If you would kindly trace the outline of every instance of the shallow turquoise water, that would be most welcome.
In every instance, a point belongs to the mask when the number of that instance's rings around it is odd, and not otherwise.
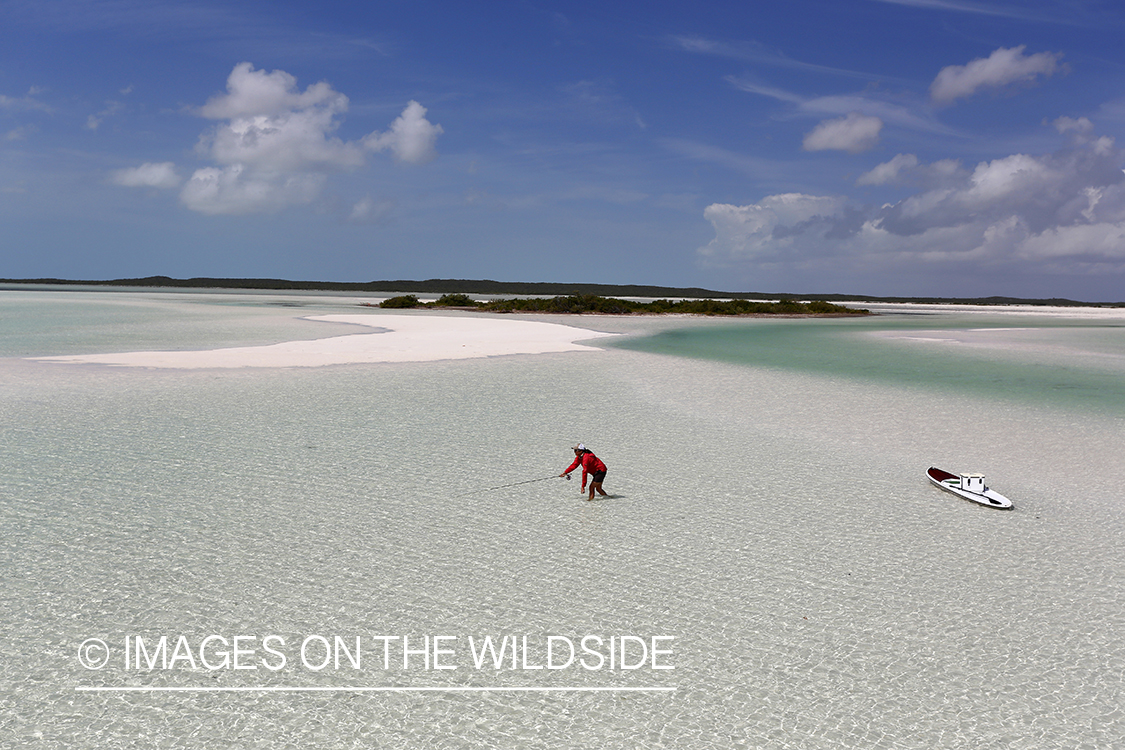
[[[669,325],[700,330],[671,341],[756,339],[693,359],[619,350],[412,364],[216,371],[149,370],[0,359],[0,736],[27,747],[578,748],[729,748],[874,749],[1111,747],[1125,732],[1119,693],[1125,661],[1125,540],[1121,419],[964,395],[917,364],[934,351],[1010,365],[1117,373],[1121,330],[1080,323],[1031,325],[981,316],[851,321],[728,322],[582,318],[573,323],[636,332]],[[211,635],[333,636],[634,633],[675,636],[676,671],[631,673],[456,670],[303,669],[295,661],[285,670],[137,669],[120,663],[122,638]],[[156,295],[89,295],[20,300],[23,330],[11,350],[31,354],[199,347],[321,334],[324,329],[296,317],[334,302],[277,296],[241,304]],[[441,694],[319,693],[94,694],[78,686],[355,686],[675,686],[674,694],[536,693]],[[929,486],[922,473],[928,465],[981,471],[1017,505],[1005,514],[966,503]],[[574,483],[556,479],[580,439],[608,462],[610,501],[585,502]],[[102,637],[116,651],[108,668],[90,671],[78,663],[80,643]],[[919,392],[941,394],[942,408],[974,419],[937,419]],[[990,324],[1004,349],[975,346]],[[964,345],[934,343],[935,331],[964,338]],[[54,309],[55,324],[36,323],[34,314]]]
[[[273,343],[281,341],[318,338],[347,332],[346,327],[299,319],[305,315],[350,312],[360,309],[356,298],[287,294],[146,292],[0,289],[0,357],[23,357],[142,350],[189,350]]]
[[[1013,321],[1011,317],[963,316],[953,314],[944,316],[884,316],[860,320],[749,321],[744,323],[681,328],[611,343],[629,350],[864,380],[1049,406],[1125,414],[1125,323],[1073,321],[1039,318],[1017,320],[1020,348],[950,346],[919,343],[919,339],[936,331],[992,332],[1001,341],[1009,338]]]

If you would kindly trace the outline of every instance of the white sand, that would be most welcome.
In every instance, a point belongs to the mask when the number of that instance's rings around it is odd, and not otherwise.
[[[29,747],[293,747],[746,748],[872,749],[1117,747],[1125,733],[1120,686],[1125,660],[1125,470],[1120,417],[837,376],[608,349],[579,357],[496,357],[434,365],[204,372],[54,367],[0,359],[4,419],[0,421],[0,556],[5,574],[0,622],[0,736]],[[636,634],[675,636],[675,671],[384,669],[378,656],[358,668],[306,670],[294,656],[284,670],[132,669],[116,658],[103,671],[86,670],[75,658],[85,638],[104,638],[119,657],[126,634],[284,635],[291,646],[303,636],[452,635]],[[116,694],[76,691],[94,686],[191,688],[395,686],[676,686],[676,693],[284,694]],[[328,317],[396,330],[336,338],[381,340],[380,362],[397,336],[418,347],[429,334],[513,326],[512,338],[558,327],[580,341],[597,335],[556,320],[506,316],[371,313]],[[1017,507],[1001,514],[932,488],[923,471],[929,465],[982,471]],[[555,478],[577,439],[589,443],[609,465],[608,501],[585,502],[574,483]],[[1043,331],[1041,342],[1112,352],[1092,328]],[[655,318],[583,318],[571,325],[633,331],[664,324]],[[675,326],[746,325],[743,321],[682,318]]]
[[[531,320],[461,316],[368,314],[364,315],[330,315],[312,316],[307,319],[375,328],[380,332],[328,337],[321,339],[284,342],[270,345],[238,347],[199,351],[149,351],[40,357],[36,361],[156,368],[187,369],[263,367],[314,367],[345,364],[429,361],[486,357],[504,355],[575,351],[597,351],[596,347],[573,343],[614,334]]]

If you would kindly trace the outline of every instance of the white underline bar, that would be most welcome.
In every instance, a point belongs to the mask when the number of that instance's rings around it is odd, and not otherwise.
[[[676,687],[375,687],[353,686],[335,687],[261,686],[208,687],[173,686],[76,686],[74,690],[85,692],[295,692],[670,692],[675,691]]]

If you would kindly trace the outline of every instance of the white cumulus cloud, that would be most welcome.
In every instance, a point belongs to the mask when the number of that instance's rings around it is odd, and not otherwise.
[[[1050,76],[1059,69],[1060,54],[1046,52],[1024,55],[1025,45],[1012,48],[999,48],[986,58],[978,58],[965,65],[953,65],[943,68],[932,83],[930,89],[931,98],[935,103],[946,104],[972,95],[983,88],[998,88],[1017,82],[1030,83],[1039,75]]]
[[[889,161],[878,165],[868,172],[861,175],[856,181],[856,185],[880,185],[897,182],[904,172],[916,168],[919,162],[916,156],[912,154],[898,154]]]
[[[422,164],[433,160],[437,155],[435,147],[437,136],[443,132],[441,126],[430,123],[426,118],[427,109],[415,101],[411,101],[403,112],[392,124],[390,130],[385,133],[371,133],[363,139],[364,146],[373,151],[380,151],[389,149],[398,161],[413,164]]]
[[[318,199],[330,174],[363,168],[371,152],[389,150],[399,162],[423,164],[437,157],[435,143],[443,128],[426,120],[426,109],[412,100],[386,133],[375,132],[355,140],[344,140],[335,135],[349,106],[349,98],[324,81],[299,89],[296,78],[283,70],[256,70],[248,61],[235,66],[227,79],[227,90],[199,108],[198,115],[218,122],[201,136],[195,148],[198,155],[212,164],[196,170],[184,185],[179,197],[185,206],[200,213],[234,215],[275,212],[292,205],[308,204]],[[140,174],[115,174],[112,179],[119,184],[143,184]],[[164,164],[165,173],[175,175],[172,163]]]
[[[319,173],[294,174],[257,172],[241,164],[235,164],[220,168],[210,167],[197,170],[183,187],[180,198],[186,206],[202,213],[214,215],[238,215],[254,213],[272,213],[291,205],[308,204],[318,197],[326,180],[326,175]]]
[[[1073,118],[1063,116],[1058,118],[1052,123],[1060,135],[1069,133],[1074,144],[1079,145],[1092,144],[1093,149],[1100,155],[1106,155],[1112,152],[1114,147],[1114,139],[1107,136],[1094,137],[1094,124],[1087,117]]]
[[[111,173],[110,179],[113,184],[129,187],[149,187],[165,189],[175,188],[180,184],[181,180],[172,162],[163,162],[159,163],[145,163],[137,167],[118,170]]]
[[[857,153],[868,150],[878,143],[880,133],[884,125],[883,120],[878,117],[864,115],[853,111],[842,117],[823,121],[804,137],[803,148],[808,151],[829,150],[840,150],[852,153]]]
[[[889,161],[880,164],[857,178],[856,184],[862,186],[885,185],[889,184],[922,186],[931,188],[952,185],[963,179],[967,174],[958,160],[946,159],[927,164],[921,163],[914,154],[898,154]]]
[[[841,198],[791,193],[769,196],[755,204],[740,206],[725,204],[714,204],[704,209],[704,217],[712,223],[717,237],[707,246],[699,250],[701,254],[720,263],[732,260],[770,259],[785,255],[802,231],[818,219],[829,219],[842,213],[844,202]]]
[[[894,183],[916,186],[916,191],[904,199],[878,207],[855,207],[836,197],[799,194],[774,195],[745,206],[715,204],[705,208],[704,217],[714,226],[716,238],[698,252],[707,264],[764,268],[783,263],[795,267],[815,261],[821,268],[874,268],[896,259],[912,265],[969,262],[990,267],[1051,272],[1125,272],[1125,174],[1122,170],[1123,154],[1108,137],[1095,138],[1091,128],[1079,120],[1061,120],[1054,124],[1063,133],[1079,132],[1085,141],[1049,155],[1014,154],[981,162],[970,170],[949,159],[925,165],[912,154],[900,154],[859,177],[858,184],[879,185]]]
[[[295,110],[303,110],[315,107],[324,107],[337,111],[347,111],[348,98],[335,90],[325,81],[308,86],[304,92],[298,91],[296,78],[284,71],[276,70],[268,73],[263,70],[255,70],[251,63],[243,62],[235,66],[228,78],[226,94],[213,97],[201,108],[200,114],[206,118],[219,120],[251,117],[284,115]]]

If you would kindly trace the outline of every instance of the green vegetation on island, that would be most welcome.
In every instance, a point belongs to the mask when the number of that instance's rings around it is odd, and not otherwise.
[[[378,307],[388,309],[421,308],[466,308],[499,313],[528,312],[563,314],[591,313],[623,315],[636,314],[752,315],[870,315],[868,310],[845,307],[820,300],[805,302],[788,299],[777,301],[694,299],[675,300],[663,299],[647,302],[604,297],[591,294],[577,294],[547,298],[519,298],[477,301],[464,293],[443,295],[434,302],[423,302],[414,294],[392,297],[380,303]]]

